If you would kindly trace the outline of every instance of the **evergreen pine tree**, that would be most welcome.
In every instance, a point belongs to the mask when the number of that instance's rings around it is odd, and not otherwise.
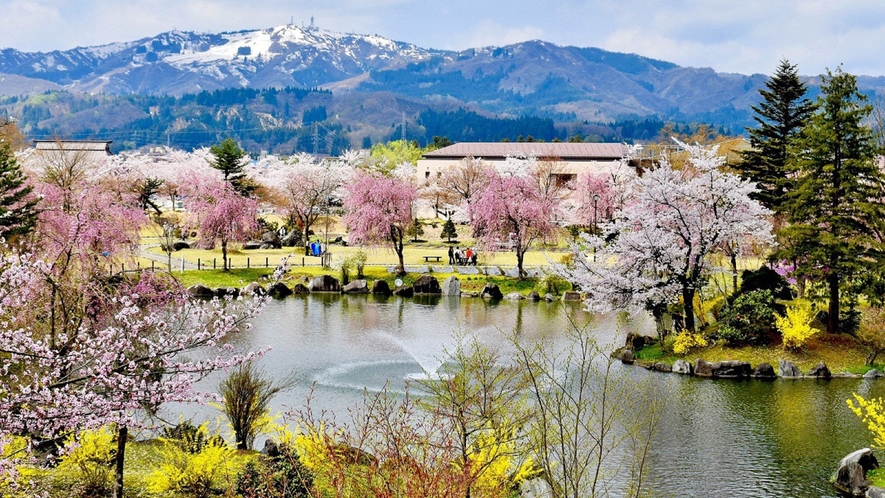
[[[453,238],[457,238],[456,228],[453,221],[451,219],[447,219],[443,225],[441,234],[441,238],[445,238],[449,242],[451,242]]]
[[[32,188],[26,184],[24,175],[16,160],[9,143],[0,142],[0,236],[6,240],[18,236],[24,235],[32,231],[36,223],[38,214],[37,207],[38,200],[31,194]]]
[[[791,163],[791,145],[814,110],[814,104],[805,97],[807,87],[799,78],[795,65],[790,64],[788,60],[782,60],[775,73],[766,83],[766,89],[761,89],[760,93],[763,99],[758,105],[751,107],[755,113],[754,120],[760,125],[756,128],[747,128],[751,149],[743,153],[741,168],[744,177],[758,184],[759,191],[753,197],[767,207],[778,213],[782,213],[787,194],[793,188],[790,173],[793,167]]]
[[[239,194],[247,196],[256,188],[246,177],[244,160],[247,156],[247,152],[240,148],[238,144],[231,138],[226,138],[224,141],[211,147],[210,151],[214,157],[214,160],[210,161],[212,167],[222,172],[224,180],[230,183]]]
[[[783,230],[783,235],[790,241],[779,255],[798,261],[800,273],[824,279],[829,297],[827,332],[840,332],[840,288],[854,279],[871,273],[885,247],[875,234],[880,233],[881,220],[885,219],[885,205],[881,202],[885,179],[876,161],[879,150],[874,133],[865,123],[872,110],[865,96],[858,92],[855,77],[838,69],[823,77],[817,111],[811,117],[797,140],[798,148],[796,184],[785,206],[792,224]]]

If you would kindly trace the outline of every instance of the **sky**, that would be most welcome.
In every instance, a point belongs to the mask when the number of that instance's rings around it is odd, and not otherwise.
[[[291,22],[308,25],[312,15],[318,27],[334,31],[378,35],[428,48],[457,50],[482,46],[499,46],[534,39],[555,43],[637,54],[693,67],[710,67],[720,72],[771,74],[782,58],[798,65],[800,74],[817,75],[841,65],[844,71],[859,75],[885,75],[885,0],[435,0],[263,0],[252,5],[244,0],[0,0],[4,21],[0,34],[0,48],[13,48],[25,51],[49,51],[135,40],[175,29],[200,32],[214,32],[269,28]]]

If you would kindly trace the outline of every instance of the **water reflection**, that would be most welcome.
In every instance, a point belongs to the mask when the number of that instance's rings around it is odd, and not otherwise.
[[[555,343],[569,327],[591,325],[602,344],[621,344],[627,331],[639,330],[653,333],[651,321],[642,317],[594,316],[581,310],[578,304],[517,301],[492,302],[478,298],[426,297],[407,299],[366,295],[313,294],[273,302],[255,322],[252,330],[231,339],[236,348],[242,351],[273,347],[260,363],[269,374],[282,377],[296,371],[307,381],[275,399],[274,411],[302,405],[309,391],[308,383],[316,383],[315,406],[335,411],[341,418],[361,397],[364,389],[377,390],[388,384],[395,390],[403,390],[409,376],[434,368],[457,332],[477,333],[482,342],[506,355],[510,353],[505,334],[514,333],[526,340],[549,338]],[[837,496],[827,481],[843,455],[869,444],[870,438],[858,419],[848,410],[845,400],[855,391],[867,396],[885,396],[885,381],[848,380],[816,381],[718,381],[649,372],[641,368],[617,366],[638,380],[650,378],[668,402],[650,457],[650,479],[658,496],[708,496],[727,491],[736,496]],[[205,389],[212,389],[218,378],[217,374],[205,382]],[[203,412],[204,418],[215,418],[216,412]]]

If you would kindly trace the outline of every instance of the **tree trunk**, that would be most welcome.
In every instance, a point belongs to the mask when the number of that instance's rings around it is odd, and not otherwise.
[[[686,330],[691,333],[695,333],[695,320],[693,307],[693,303],[695,294],[695,290],[693,287],[683,286],[682,292],[684,305],[684,325]]]
[[[118,426],[117,443],[117,451],[115,457],[114,488],[114,498],[123,498],[123,481],[124,471],[125,449],[126,442],[128,435],[128,428],[125,426]]]
[[[832,270],[827,276],[827,280],[829,291],[829,300],[827,326],[827,333],[834,334],[839,332],[839,315],[840,311],[839,294],[839,276]]]
[[[730,255],[730,262],[732,269],[732,283],[733,285],[732,292],[737,292],[738,288],[738,273],[736,255],[736,251],[732,251]]]
[[[524,258],[524,251],[517,248],[516,253],[517,258],[518,274],[520,280],[525,279],[525,272],[523,268]]]
[[[226,241],[223,241],[221,245],[222,249],[223,261],[223,271],[227,272],[229,269],[228,265],[227,252],[227,245]]]
[[[304,227],[303,234],[304,232],[304,241],[305,255],[308,256],[312,256],[312,254],[310,250],[309,225],[305,224]]]

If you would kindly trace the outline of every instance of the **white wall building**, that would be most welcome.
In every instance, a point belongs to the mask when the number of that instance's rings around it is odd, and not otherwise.
[[[627,146],[617,143],[527,142],[462,142],[426,153],[417,163],[417,174],[419,178],[424,179],[441,176],[444,171],[456,165],[465,158],[481,159],[493,167],[502,164],[510,157],[533,157],[541,161],[550,161],[555,163],[555,175],[559,183],[565,183],[576,178],[581,172],[605,172],[617,165],[627,155]]]

